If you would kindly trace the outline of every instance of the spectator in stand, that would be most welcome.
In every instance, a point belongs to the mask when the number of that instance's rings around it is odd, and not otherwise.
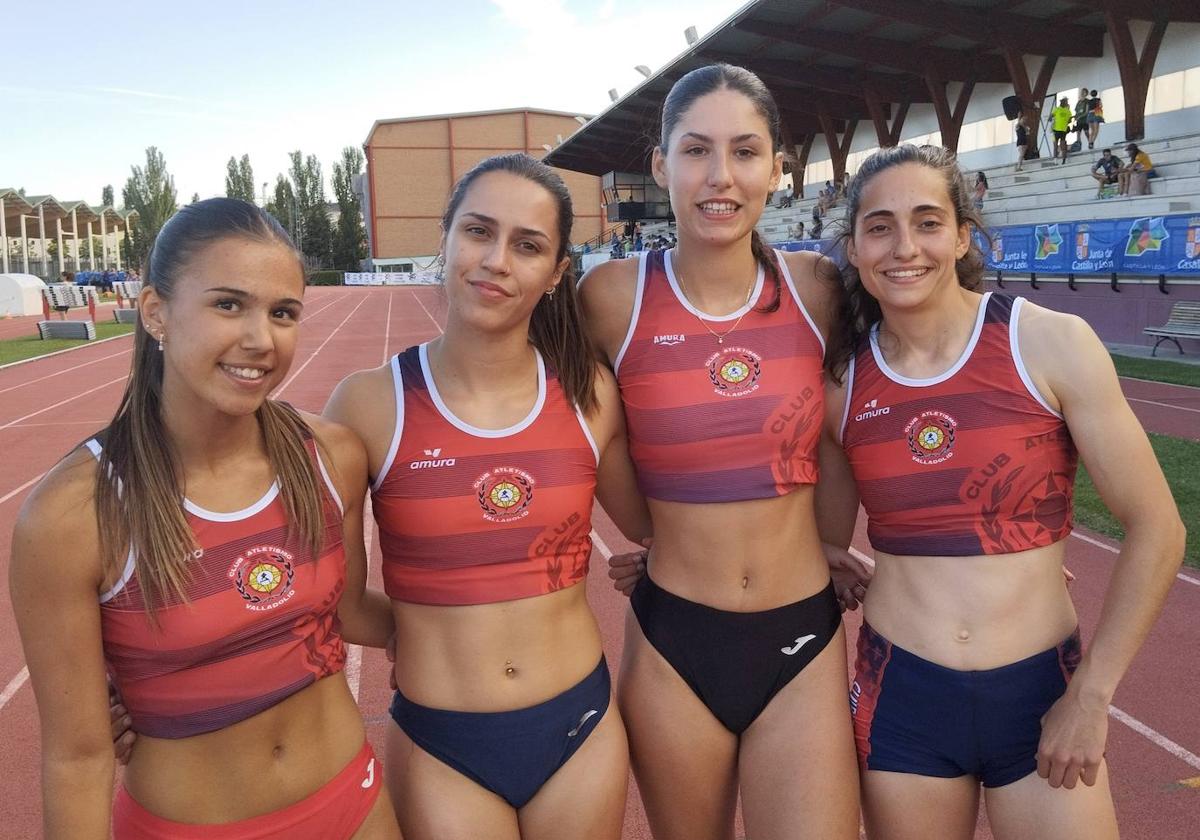
[[[1016,173],[1022,171],[1029,143],[1029,132],[1026,115],[1023,112],[1016,121],[1015,130],[1017,154],[1017,159],[1015,169]]]
[[[1088,88],[1080,88],[1077,100],[1074,107],[1073,128],[1077,138],[1072,145],[1072,151],[1075,151],[1077,145],[1081,150],[1087,131],[1088,95]]]
[[[1111,148],[1107,148],[1102,151],[1102,156],[1093,166],[1090,173],[1093,178],[1097,180],[1098,186],[1097,198],[1102,198],[1104,187],[1110,184],[1117,184],[1119,180],[1119,173],[1122,168],[1122,160],[1113,154]]]
[[[811,238],[815,240],[820,238],[823,228],[823,221],[818,207],[814,206],[812,215]]]
[[[837,178],[834,183],[834,191],[831,197],[832,197],[831,206],[835,205],[845,196],[845,177]]]
[[[1053,109],[1050,119],[1055,140],[1055,157],[1061,157],[1061,163],[1066,165],[1068,153],[1066,138],[1073,115],[1068,103],[1068,98],[1062,97],[1057,107]]]
[[[988,181],[985,173],[980,170],[977,174],[973,190],[973,200],[976,210],[982,211],[984,200],[987,194],[989,187]]]
[[[1135,144],[1131,143],[1124,148],[1129,155],[1129,164],[1121,168],[1118,173],[1119,195],[1145,195],[1148,191],[1147,179],[1158,177],[1150,157]]]
[[[1103,105],[1097,91],[1092,89],[1088,100],[1087,123],[1087,131],[1088,145],[1089,149],[1093,149],[1100,127],[1105,121],[1103,113]]]
[[[644,241],[640,230],[639,229],[634,238],[633,245],[633,252],[640,252],[644,250]]]
[[[790,208],[794,202],[793,194],[791,189],[785,189],[781,191],[778,207],[782,208]]]

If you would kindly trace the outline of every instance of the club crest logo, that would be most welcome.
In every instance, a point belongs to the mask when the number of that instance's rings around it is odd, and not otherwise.
[[[533,477],[525,471],[510,467],[501,467],[485,473],[474,484],[478,501],[484,513],[484,519],[493,522],[501,522],[517,519],[528,515],[528,509],[533,499],[534,481]]]
[[[1001,231],[998,230],[992,233],[991,250],[992,259],[994,263],[1003,263],[1005,256],[1004,243]]]
[[[762,368],[762,359],[758,354],[745,348],[736,347],[718,351],[706,360],[709,378],[713,385],[715,393],[721,396],[733,397],[745,395],[758,389]]]
[[[945,413],[935,410],[926,411],[911,419],[905,428],[908,445],[914,461],[923,464],[938,464],[952,457],[957,427],[956,419]]]
[[[295,574],[294,555],[277,546],[258,546],[239,556],[229,567],[227,577],[233,581],[235,588],[245,602],[246,608],[255,611],[264,611],[274,609],[291,599],[296,594],[293,586]]]
[[[1185,247],[1185,251],[1187,259],[1195,259],[1200,257],[1200,223],[1195,220],[1191,220],[1187,229]]]

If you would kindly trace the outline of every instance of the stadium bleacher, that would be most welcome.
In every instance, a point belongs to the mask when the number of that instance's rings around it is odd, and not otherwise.
[[[990,184],[990,190],[984,204],[984,220],[990,226],[1055,222],[1070,219],[1105,219],[1136,216],[1156,216],[1200,211],[1200,133],[1172,138],[1139,141],[1139,147],[1151,157],[1160,176],[1149,180],[1150,193],[1143,196],[1096,199],[1097,183],[1089,174],[1105,145],[1098,145],[1096,150],[1073,153],[1065,166],[1046,159],[1027,162],[1023,171],[1015,174],[1011,164],[984,169]],[[810,229],[817,185],[808,185],[813,197],[796,200],[790,208],[767,207],[758,226],[759,233],[769,242],[787,242],[789,229],[801,221]],[[843,220],[845,207],[843,202],[830,210],[825,219],[825,237],[835,233],[833,223]],[[1110,145],[1117,156],[1127,159],[1123,140]],[[973,169],[966,173],[973,178]]]

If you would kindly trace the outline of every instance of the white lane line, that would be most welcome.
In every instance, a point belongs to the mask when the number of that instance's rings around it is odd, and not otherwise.
[[[600,536],[597,531],[593,529],[590,533],[594,548],[597,548],[606,560],[610,559],[613,555],[611,550]]]
[[[129,337],[133,334],[131,332],[103,339],[95,340],[75,347],[71,347],[45,354],[0,365],[0,370],[31,363],[56,356],[94,347],[109,342]]]
[[[388,294],[388,307],[385,325],[385,333],[383,359],[382,364],[386,364],[389,358],[390,328],[391,316],[394,299],[394,294]]]
[[[274,396],[277,397],[292,384],[292,383],[306,368],[310,364],[362,305],[367,301],[368,297],[364,296],[360,301],[343,320],[303,363],[298,369],[294,371],[281,387],[276,391]]]
[[[1127,397],[1127,401],[1143,403],[1166,408],[1200,414],[1200,409],[1186,407],[1164,403],[1156,401],[1137,398]]]
[[[24,666],[17,675],[13,677],[0,695],[0,709],[1,711],[29,678],[28,666]]]
[[[1109,715],[1124,724],[1163,749],[1196,769],[1200,770],[1200,757],[1118,708],[1110,705],[1108,711]]]
[[[3,430],[29,419],[52,410],[80,398],[91,394],[118,382],[125,380],[128,376],[128,373],[119,377],[60,401],[52,405],[21,417],[0,426],[0,430]]]
[[[411,293],[416,301],[438,330],[439,333],[444,332],[441,326],[416,294],[415,290],[410,290]]]
[[[100,357],[87,362],[76,365],[15,385],[0,390],[0,394],[38,383],[51,378],[119,356],[132,352],[132,347],[118,352]],[[36,357],[39,358],[47,358],[47,356]],[[124,336],[118,336],[116,338],[126,337]]]
[[[351,644],[348,649],[345,667],[346,677],[352,694],[356,702],[358,702],[363,651],[361,645]],[[367,575],[369,576],[374,524],[370,495],[366,494],[364,503],[363,526]]]
[[[3,504],[40,480],[47,473],[43,472],[1,497],[0,498],[0,504]]]
[[[1071,536],[1076,538],[1114,554],[1119,554],[1119,547],[1115,547],[1096,539],[1073,530]],[[1178,579],[1196,586],[1200,586],[1200,579],[1191,576],[1180,572],[1175,575]]]
[[[851,555],[873,568],[876,566],[874,559],[868,556],[854,547],[849,545],[848,550]]]
[[[1196,386],[1190,386],[1177,383],[1170,383],[1154,380],[1150,380],[1129,376],[1119,376],[1119,379],[1123,379],[1150,384],[1157,386],[1165,386],[1171,388],[1175,388],[1184,389],[1193,392],[1200,391]]]

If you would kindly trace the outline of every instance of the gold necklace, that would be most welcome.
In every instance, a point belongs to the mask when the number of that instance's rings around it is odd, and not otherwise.
[[[750,310],[746,309],[736,320],[731,327],[722,333],[718,333],[708,326],[707,322],[694,310],[693,315],[710,334],[717,340],[718,344],[723,344],[724,338],[731,334],[739,325],[741,321]],[[754,289],[757,284],[757,270],[751,281],[742,307],[746,307],[750,302]],[[686,299],[690,302],[691,297],[687,290],[682,273],[676,269],[674,272],[679,282],[680,287]]]

